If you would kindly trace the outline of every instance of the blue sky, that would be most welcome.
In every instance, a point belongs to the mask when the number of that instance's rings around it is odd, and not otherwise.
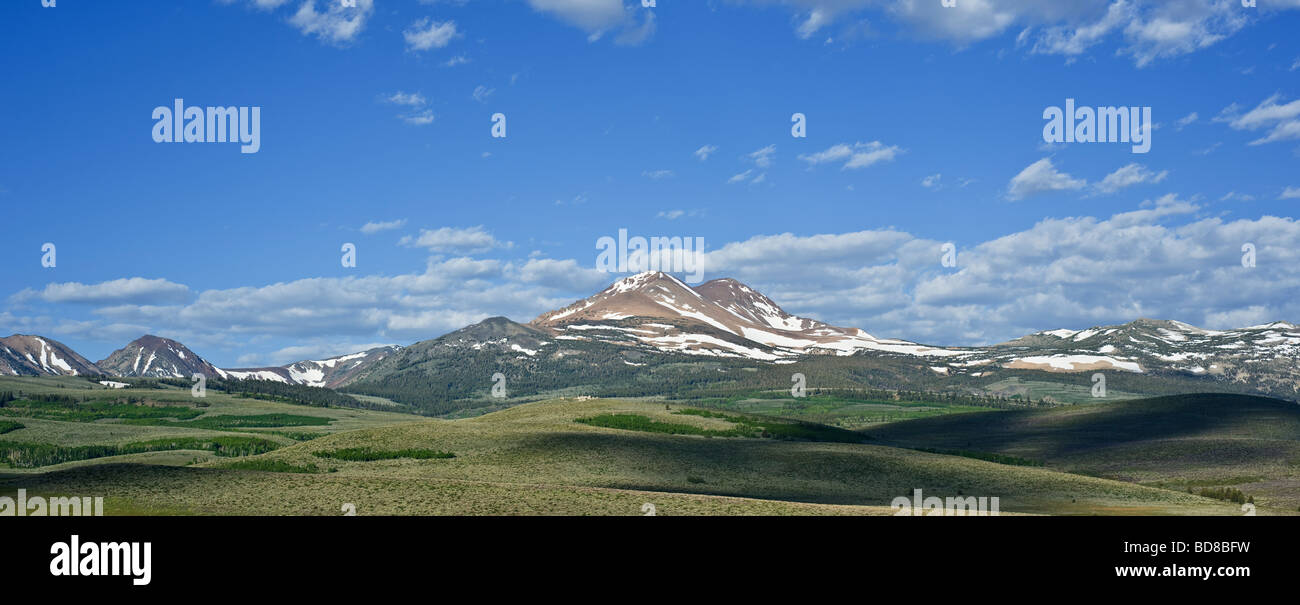
[[[632,235],[703,237],[707,247],[705,279],[733,276],[765,292],[792,313],[936,345],[998,342],[1030,332],[1160,317],[1221,329],[1300,317],[1300,63],[1300,0],[1241,2],[958,0],[956,9],[928,1],[814,0],[659,1],[652,9],[630,0],[358,0],[355,10],[324,0],[133,1],[15,0],[0,5],[0,123],[10,143],[0,170],[0,206],[7,227],[0,281],[0,333],[36,333],[63,341],[94,361],[146,332],[176,338],[221,367],[267,365],[431,338],[495,314],[523,321],[597,291],[619,276],[595,271],[596,241],[626,228]],[[1128,144],[1045,144],[1043,110],[1071,98],[1080,105],[1150,107],[1155,125],[1150,153],[1133,154]],[[243,155],[235,143],[154,143],[152,111],[178,98],[190,105],[260,107],[260,151]],[[951,241],[959,251],[957,267],[942,267],[940,246]],[[793,113],[807,116],[807,138],[791,137]],[[357,267],[340,264],[344,242],[357,245]],[[507,137],[490,136],[494,113],[507,116]],[[57,246],[56,267],[40,264],[46,241]],[[1246,243],[1256,247],[1255,267],[1241,266]]]

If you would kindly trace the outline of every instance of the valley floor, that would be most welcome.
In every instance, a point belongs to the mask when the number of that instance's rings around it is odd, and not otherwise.
[[[1003,514],[1128,515],[1242,515],[1241,505],[1189,493],[1181,486],[1166,488],[1065,472],[1061,468],[1017,465],[912,449],[874,430],[859,433],[737,414],[684,409],[679,405],[641,401],[567,399],[526,404],[474,418],[451,420],[401,419],[400,423],[385,422],[366,410],[325,410],[371,426],[335,431],[300,442],[288,439],[279,449],[253,456],[213,456],[211,450],[145,452],[0,472],[0,495],[11,495],[22,487],[31,495],[105,496],[107,514],[340,515],[349,504],[360,514],[421,515],[781,515],[891,515],[891,502],[921,489],[925,497],[997,497]],[[955,419],[995,418],[1006,412],[988,412],[891,423],[884,428]],[[1258,514],[1288,513],[1287,509],[1259,504]],[[808,440],[780,439],[784,435],[808,430]],[[16,430],[0,440],[21,438]]]

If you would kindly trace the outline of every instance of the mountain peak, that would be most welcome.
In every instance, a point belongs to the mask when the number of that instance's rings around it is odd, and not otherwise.
[[[785,311],[768,297],[737,280],[730,278],[719,278],[700,285],[694,289],[702,296],[720,306],[732,314],[769,328],[792,331],[800,331],[822,325],[818,322],[797,317]]]
[[[62,343],[42,336],[15,334],[5,338],[0,338],[0,375],[87,375],[104,374],[103,370]]]
[[[189,379],[195,372],[210,377],[225,376],[222,372],[180,342],[150,334],[146,334],[111,354],[97,365],[107,373],[117,376],[130,377],[140,376],[147,377],[180,378]]]
[[[681,287],[679,288],[691,289],[686,284],[670,274],[660,271],[647,271],[617,280],[605,290],[617,293],[633,291],[658,286]]]

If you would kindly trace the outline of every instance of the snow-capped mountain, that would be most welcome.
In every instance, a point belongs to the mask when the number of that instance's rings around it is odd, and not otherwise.
[[[309,360],[296,362],[283,367],[290,382],[310,386],[335,388],[346,384],[369,367],[401,349],[401,346],[384,346],[365,351],[321,360]]]
[[[934,347],[901,340],[880,339],[860,329],[835,327],[816,320],[791,315],[766,296],[733,279],[717,279],[692,288],[664,273],[644,273],[619,280],[598,294],[537,318],[531,325],[551,331],[557,340],[591,340],[652,348],[656,350],[787,363],[800,356],[812,354],[875,354],[919,358],[937,375],[981,377],[996,368],[1068,372],[1107,371],[1220,376],[1231,380],[1273,383],[1290,391],[1300,382],[1300,327],[1283,322],[1232,330],[1206,330],[1180,322],[1142,319],[1124,325],[1040,332],[1005,343],[984,347]]]
[[[619,280],[600,293],[559,310],[541,315],[530,324],[549,331],[559,340],[598,340],[608,342],[635,343],[660,350],[712,356],[739,357],[769,361],[788,360],[806,354],[851,355],[858,351],[867,350],[940,358],[965,354],[963,350],[931,347],[900,340],[879,339],[860,329],[835,327],[816,320],[791,315],[765,296],[742,283],[729,278],[710,281],[693,288],[663,272],[646,272]]]
[[[958,390],[982,388],[982,384],[1014,370],[1065,374],[1100,371],[1132,373],[1153,384],[1171,380],[1195,390],[1211,382],[1231,383],[1248,390],[1289,397],[1300,391],[1300,326],[1283,322],[1230,330],[1207,330],[1179,322],[1142,319],[1127,324],[1076,330],[1052,330],[985,347],[940,347],[876,337],[860,329],[839,327],[790,314],[765,295],[733,279],[716,279],[693,288],[665,273],[649,272],[619,279],[599,293],[521,325],[503,317],[491,318],[438,338],[403,347],[389,346],[321,360],[304,360],[276,368],[218,369],[176,341],[146,335],[95,365],[55,341],[34,336],[13,336],[0,341],[0,374],[94,374],[186,378],[195,373],[227,379],[259,379],[331,389],[363,384],[369,393],[417,400],[475,396],[487,376],[512,367],[513,385],[524,379],[537,393],[593,379],[623,386],[628,392],[654,391],[640,383],[654,378],[653,367],[681,363],[681,356],[724,358],[740,364],[787,364],[817,359],[847,362],[890,372],[891,380],[933,386],[935,379]]]
[[[357,353],[320,360],[306,360],[279,367],[222,369],[216,367],[177,341],[150,335],[146,335],[115,352],[98,365],[106,373],[116,376],[137,377],[189,378],[198,372],[208,377],[237,380],[253,379],[332,388],[345,384],[351,377],[400,348],[395,346],[380,347]]]
[[[1033,334],[994,347],[990,359],[1005,367],[1068,371],[1114,368],[1134,372],[1158,371],[1227,377],[1234,380],[1273,380],[1290,376],[1293,384],[1300,373],[1300,327],[1283,321],[1231,330],[1208,330],[1177,321],[1140,319],[1128,324],[1096,327],[1083,330],[1055,330]]]
[[[97,375],[105,373],[97,366],[58,341],[38,336],[16,334],[5,338],[0,338],[0,375]]]
[[[196,372],[208,377],[221,376],[221,371],[179,342],[169,339],[146,334],[111,354],[97,364],[106,374],[124,377],[145,377],[190,379]]]

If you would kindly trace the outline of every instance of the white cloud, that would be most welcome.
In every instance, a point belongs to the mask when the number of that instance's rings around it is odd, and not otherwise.
[[[643,171],[642,176],[655,180],[660,180],[674,177],[675,175],[674,171],[670,170],[654,170],[652,171]]]
[[[923,187],[931,189],[937,189],[942,188],[941,180],[942,176],[941,174],[935,174],[922,178],[921,184]]]
[[[675,220],[682,217],[694,217],[702,215],[702,211],[698,210],[692,210],[672,209],[674,210],[661,211],[657,214],[657,218],[662,218],[668,220]]]
[[[426,17],[414,22],[402,33],[409,51],[424,51],[436,48],[445,48],[452,40],[461,35],[458,31],[454,21],[438,22]]]
[[[753,169],[748,169],[743,172],[734,175],[728,179],[727,184],[733,184],[742,183],[749,180],[754,176],[755,170]],[[761,179],[765,176],[765,172],[757,177],[756,176],[753,182],[761,182]]]
[[[1255,197],[1249,194],[1241,193],[1234,191],[1230,191],[1230,192],[1221,197],[1219,201],[1240,201],[1244,202],[1253,201]]]
[[[719,147],[712,145],[703,145],[693,153],[701,161],[706,161],[710,155],[717,151]]]
[[[1095,192],[1099,194],[1113,194],[1125,188],[1144,183],[1150,184],[1161,183],[1167,176],[1169,171],[1154,172],[1145,166],[1137,163],[1130,163],[1109,174],[1100,182],[1094,185]]]
[[[595,41],[612,31],[622,31],[615,39],[615,43],[625,45],[635,45],[643,43],[654,34],[657,24],[656,17],[652,11],[640,10],[639,3],[626,5],[620,0],[527,0],[528,4],[535,10],[555,17],[586,32],[590,41]],[[638,25],[636,18],[637,13],[645,13]]]
[[[466,228],[443,227],[435,230],[421,229],[418,236],[406,236],[399,240],[399,244],[404,246],[425,248],[435,252],[449,252],[468,253],[481,252],[500,247],[511,247],[510,242],[500,242],[480,226]]]
[[[1197,112],[1193,112],[1176,121],[1177,130],[1181,130],[1187,126],[1195,122],[1200,118]]]
[[[1287,186],[1280,195],[1278,199],[1300,199],[1300,187],[1295,187]]]
[[[1083,328],[1149,317],[1176,319],[1215,329],[1300,317],[1300,273],[1300,221],[1272,216],[1229,221],[1220,217],[1198,218],[1199,205],[1168,195],[1108,217],[1047,218],[1027,228],[985,241],[966,242],[957,269],[940,267],[941,242],[890,229],[840,233],[759,235],[708,251],[704,262],[711,277],[731,276],[753,285],[791,312],[875,333],[937,344],[979,344],[997,342],[1053,327]],[[3,330],[120,341],[147,332],[164,333],[195,346],[208,345],[234,358],[265,345],[265,359],[280,362],[368,348],[368,343],[408,343],[433,337],[498,314],[522,321],[595,292],[617,277],[594,270],[594,255],[583,260],[539,258],[518,262],[466,257],[430,258],[422,272],[338,278],[308,278],[266,285],[207,290],[191,297],[188,287],[163,280],[132,278],[97,284],[51,284],[41,291],[25,290],[13,298],[102,304],[89,320],[58,320],[0,310],[0,326]],[[429,245],[474,249],[497,241],[477,227],[430,236]],[[1257,245],[1259,264],[1248,271],[1239,264],[1243,241]],[[317,351],[262,343],[274,338],[293,339],[292,346],[320,347]]]
[[[400,91],[394,93],[385,97],[385,101],[392,104],[404,105],[414,107],[421,107],[427,103],[425,97],[419,93],[407,93]]]
[[[398,116],[401,119],[408,124],[417,125],[428,125],[434,121],[434,116],[431,110],[424,110]]]
[[[861,21],[864,13],[881,13],[899,23],[915,37],[943,40],[962,48],[1019,29],[1016,46],[1027,48],[1030,53],[1062,55],[1070,62],[1112,41],[1120,54],[1127,55],[1139,66],[1205,49],[1242,30],[1252,17],[1265,18],[1272,15],[1241,9],[1236,0],[1073,0],[1066,2],[1035,0],[959,0],[954,7],[944,7],[936,0],[738,0],[752,5],[786,5],[795,12],[795,34],[807,40],[843,21]],[[1282,6],[1273,3],[1273,9],[1286,10],[1300,7],[1300,2],[1289,0]]]
[[[1076,179],[1065,173],[1058,171],[1053,164],[1050,158],[1044,158],[1028,166],[1011,179],[1008,189],[1008,199],[1017,200],[1034,195],[1047,192],[1082,189],[1088,183],[1083,179]]]
[[[1103,16],[1097,21],[1076,26],[1062,25],[1047,28],[1032,47],[1032,52],[1047,54],[1062,54],[1072,59],[1102,41],[1113,32],[1134,18],[1133,5],[1124,1],[1117,1],[1110,5]]]
[[[434,115],[431,109],[424,108],[428,100],[419,93],[407,93],[399,91],[383,97],[383,102],[409,107],[409,112],[397,116],[400,120],[413,125],[426,125],[434,122]]]
[[[407,222],[406,218],[397,220],[382,222],[368,222],[360,228],[361,233],[369,235],[387,230],[398,229],[404,227]]]
[[[896,146],[887,146],[877,140],[868,143],[838,144],[820,152],[800,155],[799,158],[812,166],[824,163],[833,163],[843,161],[842,169],[861,169],[882,162],[891,161],[904,150]]]
[[[50,303],[107,304],[127,302],[158,304],[180,302],[190,299],[191,293],[187,286],[162,279],[150,279],[134,277],[101,282],[96,284],[83,284],[78,282],[50,283],[43,289],[38,291],[27,289],[15,294],[12,298],[14,302],[25,302],[31,300],[38,300]]]
[[[772,144],[753,152],[748,155],[749,159],[753,161],[755,165],[761,168],[768,168],[772,163],[772,158],[776,149],[776,144]]]
[[[365,22],[373,11],[373,0],[357,0],[355,8],[343,6],[341,2],[324,2],[320,4],[326,9],[322,12],[315,11],[317,3],[313,0],[304,0],[298,9],[288,21],[291,25],[297,28],[305,35],[313,35],[324,42],[339,45],[351,42],[364,28]]]
[[[1280,95],[1276,94],[1267,98],[1253,109],[1243,114],[1236,103],[1226,108],[1215,118],[1215,122],[1227,122],[1233,129],[1254,131],[1268,128],[1269,133],[1265,137],[1249,142],[1251,146],[1292,139],[1300,139],[1300,99],[1279,105]]]
[[[570,259],[557,259],[533,258],[518,267],[513,266],[507,267],[507,273],[515,279],[525,284],[538,284],[571,292],[588,293],[583,296],[593,293],[613,281],[611,275],[595,268],[594,259],[590,266],[580,265],[577,261]]]
[[[1031,332],[1061,327],[1078,329],[1148,317],[1177,319],[1212,328],[1235,327],[1300,316],[1300,302],[1291,293],[1300,290],[1300,275],[1290,269],[1300,262],[1300,224],[1293,219],[1266,216],[1253,220],[1192,219],[1200,207],[1170,195],[1145,203],[1141,209],[1105,217],[1046,218],[1030,228],[983,242],[964,246],[956,272],[940,267],[941,243],[890,229],[841,234],[759,236],[709,252],[705,261],[712,275],[736,277],[760,290],[791,312],[865,330],[879,336],[893,336],[940,344],[984,344],[1005,341]],[[1247,272],[1240,266],[1240,246],[1245,241],[1254,242],[1266,262]]]
[[[528,0],[528,4],[537,11],[549,14],[589,32],[607,30],[623,23],[626,17],[622,0]]]

